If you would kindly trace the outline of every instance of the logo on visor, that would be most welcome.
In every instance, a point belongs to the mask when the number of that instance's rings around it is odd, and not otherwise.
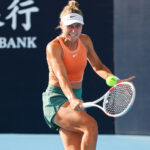
[[[74,18],[76,16],[70,16],[70,18]]]

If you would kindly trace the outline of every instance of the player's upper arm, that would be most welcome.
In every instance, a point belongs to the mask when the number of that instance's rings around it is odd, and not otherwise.
[[[48,63],[54,72],[58,79],[60,79],[61,76],[66,76],[66,72],[65,67],[63,61],[63,51],[59,44],[55,41],[51,41],[53,42],[50,42],[47,46],[46,50],[47,58]]]
[[[90,64],[95,71],[101,69],[103,65],[100,59],[96,53],[94,48],[93,43],[89,36],[86,35],[85,39],[86,38],[87,55],[87,58]]]
[[[61,50],[56,42],[52,42],[48,43],[48,44],[46,48],[46,51],[48,63],[49,63],[52,68],[53,66],[53,64],[59,61],[60,61],[61,57],[61,52],[62,54]]]

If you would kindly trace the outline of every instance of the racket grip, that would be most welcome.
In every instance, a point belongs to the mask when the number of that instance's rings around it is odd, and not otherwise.
[[[87,102],[82,104],[83,108],[87,108],[92,107],[92,103],[91,102]]]

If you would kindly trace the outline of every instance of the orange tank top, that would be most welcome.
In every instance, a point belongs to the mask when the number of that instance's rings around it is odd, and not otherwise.
[[[64,54],[63,60],[67,73],[69,80],[72,83],[78,83],[82,82],[85,68],[87,64],[87,51],[85,47],[82,43],[80,39],[78,39],[77,44],[78,42],[77,47],[77,49],[72,51],[65,45],[61,37],[57,37],[57,39],[58,39],[63,50],[63,54]],[[51,79],[53,79],[57,80],[56,76],[55,76],[53,71],[49,73],[51,74],[50,75]]]

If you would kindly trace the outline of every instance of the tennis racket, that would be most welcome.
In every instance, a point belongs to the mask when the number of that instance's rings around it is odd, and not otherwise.
[[[116,85],[109,89],[109,91],[103,95],[103,96],[96,100],[92,102],[87,102],[83,103],[83,108],[96,107],[100,109],[107,115],[111,117],[119,117],[123,115],[128,112],[128,111],[131,107],[134,102],[135,98],[136,92],[135,88],[133,84],[129,82],[123,82],[116,84]],[[100,106],[98,103],[103,100],[103,106]]]

